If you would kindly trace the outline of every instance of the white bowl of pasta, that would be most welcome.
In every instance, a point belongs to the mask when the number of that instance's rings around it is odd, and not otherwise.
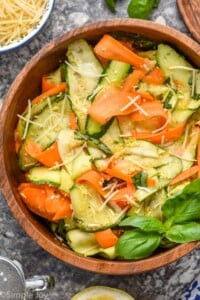
[[[32,40],[40,31],[43,27],[47,21],[52,11],[54,4],[55,0],[49,0],[41,1],[43,0],[26,1],[22,0],[22,1],[15,2],[8,0],[10,1],[3,1],[1,9],[1,13],[0,32],[0,54],[6,53],[12,51],[21,46]]]
[[[178,259],[199,245],[200,236],[199,213],[200,181],[197,177],[199,172],[200,162],[199,153],[196,160],[196,150],[199,143],[199,88],[200,46],[189,38],[171,28],[148,21],[125,19],[114,19],[90,24],[73,30],[48,44],[35,55],[20,73],[13,83],[5,99],[1,112],[0,159],[2,163],[0,177],[1,187],[13,214],[24,229],[41,247],[63,261],[86,270],[110,274],[127,274],[144,272],[163,266]],[[182,186],[182,179],[186,179],[188,184]],[[176,106],[177,98],[181,104]],[[112,57],[111,62],[105,61]]]

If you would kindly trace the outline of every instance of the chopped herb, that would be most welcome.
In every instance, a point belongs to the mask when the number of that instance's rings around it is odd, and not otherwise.
[[[164,101],[163,107],[167,109],[171,109],[172,107],[171,103],[170,102],[171,99],[173,95],[172,91],[169,91]]]
[[[114,13],[116,12],[116,9],[115,0],[104,0],[105,2],[105,3],[110,10]]]
[[[148,176],[146,172],[140,172],[138,173],[134,176],[132,178],[133,182],[136,186],[137,187],[146,187],[147,185],[147,178]]]

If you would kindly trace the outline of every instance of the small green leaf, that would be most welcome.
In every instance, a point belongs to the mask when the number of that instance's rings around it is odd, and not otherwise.
[[[153,8],[157,8],[160,2],[160,0],[154,0]]]
[[[137,216],[131,216],[127,218],[126,218],[120,222],[119,226],[128,226],[140,228],[142,230],[146,232],[157,232],[161,233],[165,232],[165,229],[162,223],[158,219],[153,217]]]
[[[136,187],[145,187],[147,186],[147,182],[148,174],[145,172],[140,172],[138,173],[134,176],[132,177],[133,183],[134,183]]]
[[[115,0],[104,0],[108,8],[114,13],[116,12]]]
[[[126,231],[118,240],[117,244],[116,245],[116,252],[118,256],[122,257],[127,260],[136,259],[140,259],[148,257],[156,250],[160,243],[161,239],[160,235],[159,234],[154,232],[148,233],[145,232],[139,229],[135,229],[135,230]]]
[[[185,186],[185,187],[181,193],[177,195],[175,195],[167,200],[162,207],[162,212],[166,219],[173,217],[173,222],[177,224],[180,223],[200,220],[200,179],[196,179],[191,183]]]
[[[166,233],[166,238],[169,240],[173,242],[180,243],[184,243],[196,241],[200,240],[200,224],[196,222],[189,222],[191,223],[187,223],[179,225],[173,225]]]
[[[164,102],[163,107],[167,109],[171,109],[172,108],[172,104],[171,106],[170,101],[173,95],[172,91],[169,91],[166,97]]]
[[[127,10],[129,17],[133,18],[144,19],[148,19],[155,4],[155,0],[131,0],[129,3]]]

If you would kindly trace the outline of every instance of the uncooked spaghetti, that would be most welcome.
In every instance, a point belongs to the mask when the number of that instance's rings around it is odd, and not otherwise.
[[[19,40],[27,35],[40,21],[47,3],[47,0],[0,0],[0,46],[8,45],[15,41]]]

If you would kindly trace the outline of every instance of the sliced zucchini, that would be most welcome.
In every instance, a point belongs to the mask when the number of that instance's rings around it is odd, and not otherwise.
[[[32,121],[36,115],[40,114],[43,109],[47,106],[52,104],[56,99],[63,99],[64,97],[64,93],[60,94],[62,95],[56,95],[48,97],[43,99],[37,103],[31,105],[30,113],[29,117],[27,111],[25,112],[21,115],[19,115],[19,120],[17,126],[17,132],[19,136],[20,139],[25,139],[24,133],[26,125],[26,122]]]
[[[195,94],[196,96],[200,101],[199,97],[200,99],[200,70],[196,71],[196,75],[195,90]]]
[[[94,233],[90,232],[84,232],[79,229],[72,229],[74,230],[69,230],[66,234],[66,239],[71,249],[80,254],[86,256],[92,256],[98,253],[100,249],[100,247],[96,240],[95,235]]]
[[[102,73],[103,69],[101,64],[94,54],[92,47],[88,44],[86,40],[82,39],[78,39],[70,43],[68,47],[67,54],[68,63],[66,69],[66,79],[68,87],[68,94],[71,102],[72,108],[77,117],[79,127],[81,132],[84,132],[85,126],[86,117],[88,108],[91,104],[87,97],[93,92],[97,85]]]
[[[64,162],[71,159],[71,157],[73,157],[75,153],[74,154],[75,149],[79,148],[84,142],[85,141],[75,139],[75,135],[73,130],[69,128],[63,128],[59,133],[57,139],[58,151],[61,158],[63,162]]]
[[[164,72],[167,77],[172,77],[173,80],[176,80],[184,84],[185,88],[188,89],[190,88],[189,83],[192,73],[193,66],[187,61],[185,57],[181,55],[174,49],[170,46],[166,44],[159,44],[157,50],[157,54],[156,56],[158,64]]]
[[[184,98],[184,96],[181,98],[179,98],[177,104],[171,114],[171,122],[176,125],[187,121],[190,116],[196,111],[200,108],[200,101],[195,100],[186,96]]]
[[[111,260],[116,258],[117,254],[116,256],[115,247],[116,246],[111,246],[113,247],[105,248],[101,248],[98,253],[99,256],[107,259],[111,259]]]
[[[58,68],[47,75],[46,74],[45,78],[48,82],[53,84],[56,85],[60,84],[61,82],[65,81],[64,74],[64,66],[62,63]]]
[[[73,179],[72,178],[64,167],[62,167],[60,173],[60,184],[59,189],[64,192],[68,195],[69,195],[70,191],[70,190],[72,187],[74,183]]]
[[[79,177],[86,172],[92,169],[92,165],[91,158],[88,154],[83,151],[82,150],[79,154],[74,157],[74,159],[69,162],[66,162],[65,166],[71,177],[74,180]],[[79,151],[78,149],[77,151]]]
[[[199,133],[197,128],[194,127],[196,126],[189,123],[186,128],[185,132],[184,133],[179,139],[172,143],[166,146],[165,147],[166,150],[175,155],[176,155],[182,159],[183,170],[185,170],[191,167],[194,163],[196,159],[196,153],[198,141]]]
[[[119,148],[120,147],[121,149],[121,145],[124,142],[122,137],[121,136],[121,129],[120,129],[118,120],[115,117],[112,123],[106,132],[101,138],[100,140],[111,149],[111,150],[114,154]],[[120,146],[117,145],[119,145],[120,143]]]
[[[114,84],[120,84],[128,74],[130,71],[131,67],[129,64],[122,62],[116,61],[112,61],[111,60],[104,72],[104,77],[101,78],[96,88],[97,91],[101,92],[105,90]],[[87,118],[85,130],[87,134],[92,136],[96,138],[100,138],[106,131],[111,124],[113,122],[108,122],[107,124],[102,126],[102,125],[97,122],[89,116]],[[91,99],[93,101],[95,97]]]
[[[135,193],[134,192],[134,196],[138,201],[142,201],[144,200],[158,191],[162,188],[164,187],[175,177],[182,171],[182,164],[181,159],[171,155],[169,155],[165,157],[165,164],[154,169],[157,174],[158,181],[157,179],[156,181],[156,185],[153,187],[144,188],[142,187],[137,189]],[[150,173],[148,178],[155,178],[155,174],[151,177]]]
[[[28,180],[33,183],[38,184],[49,184],[57,187],[60,186],[61,181],[60,170],[53,170],[46,167],[40,166],[42,167],[34,167],[30,169],[27,175]]]
[[[117,224],[123,216],[120,212],[115,212],[109,205],[104,205],[104,201],[96,190],[86,185],[74,185],[71,190],[70,195],[73,210],[74,214],[74,219],[76,223],[77,227],[85,231],[91,232],[105,229],[113,226]]]
[[[48,148],[57,138],[59,132],[64,128],[69,127],[69,115],[71,110],[69,103],[66,98],[62,99],[55,99],[51,105],[52,106],[45,106],[43,110],[33,118],[34,123],[30,123],[26,137],[23,143],[22,143],[18,153],[18,159],[19,167],[23,170],[27,170],[37,164],[37,160],[32,157],[27,153],[26,148],[29,139],[37,143],[43,149]]]

